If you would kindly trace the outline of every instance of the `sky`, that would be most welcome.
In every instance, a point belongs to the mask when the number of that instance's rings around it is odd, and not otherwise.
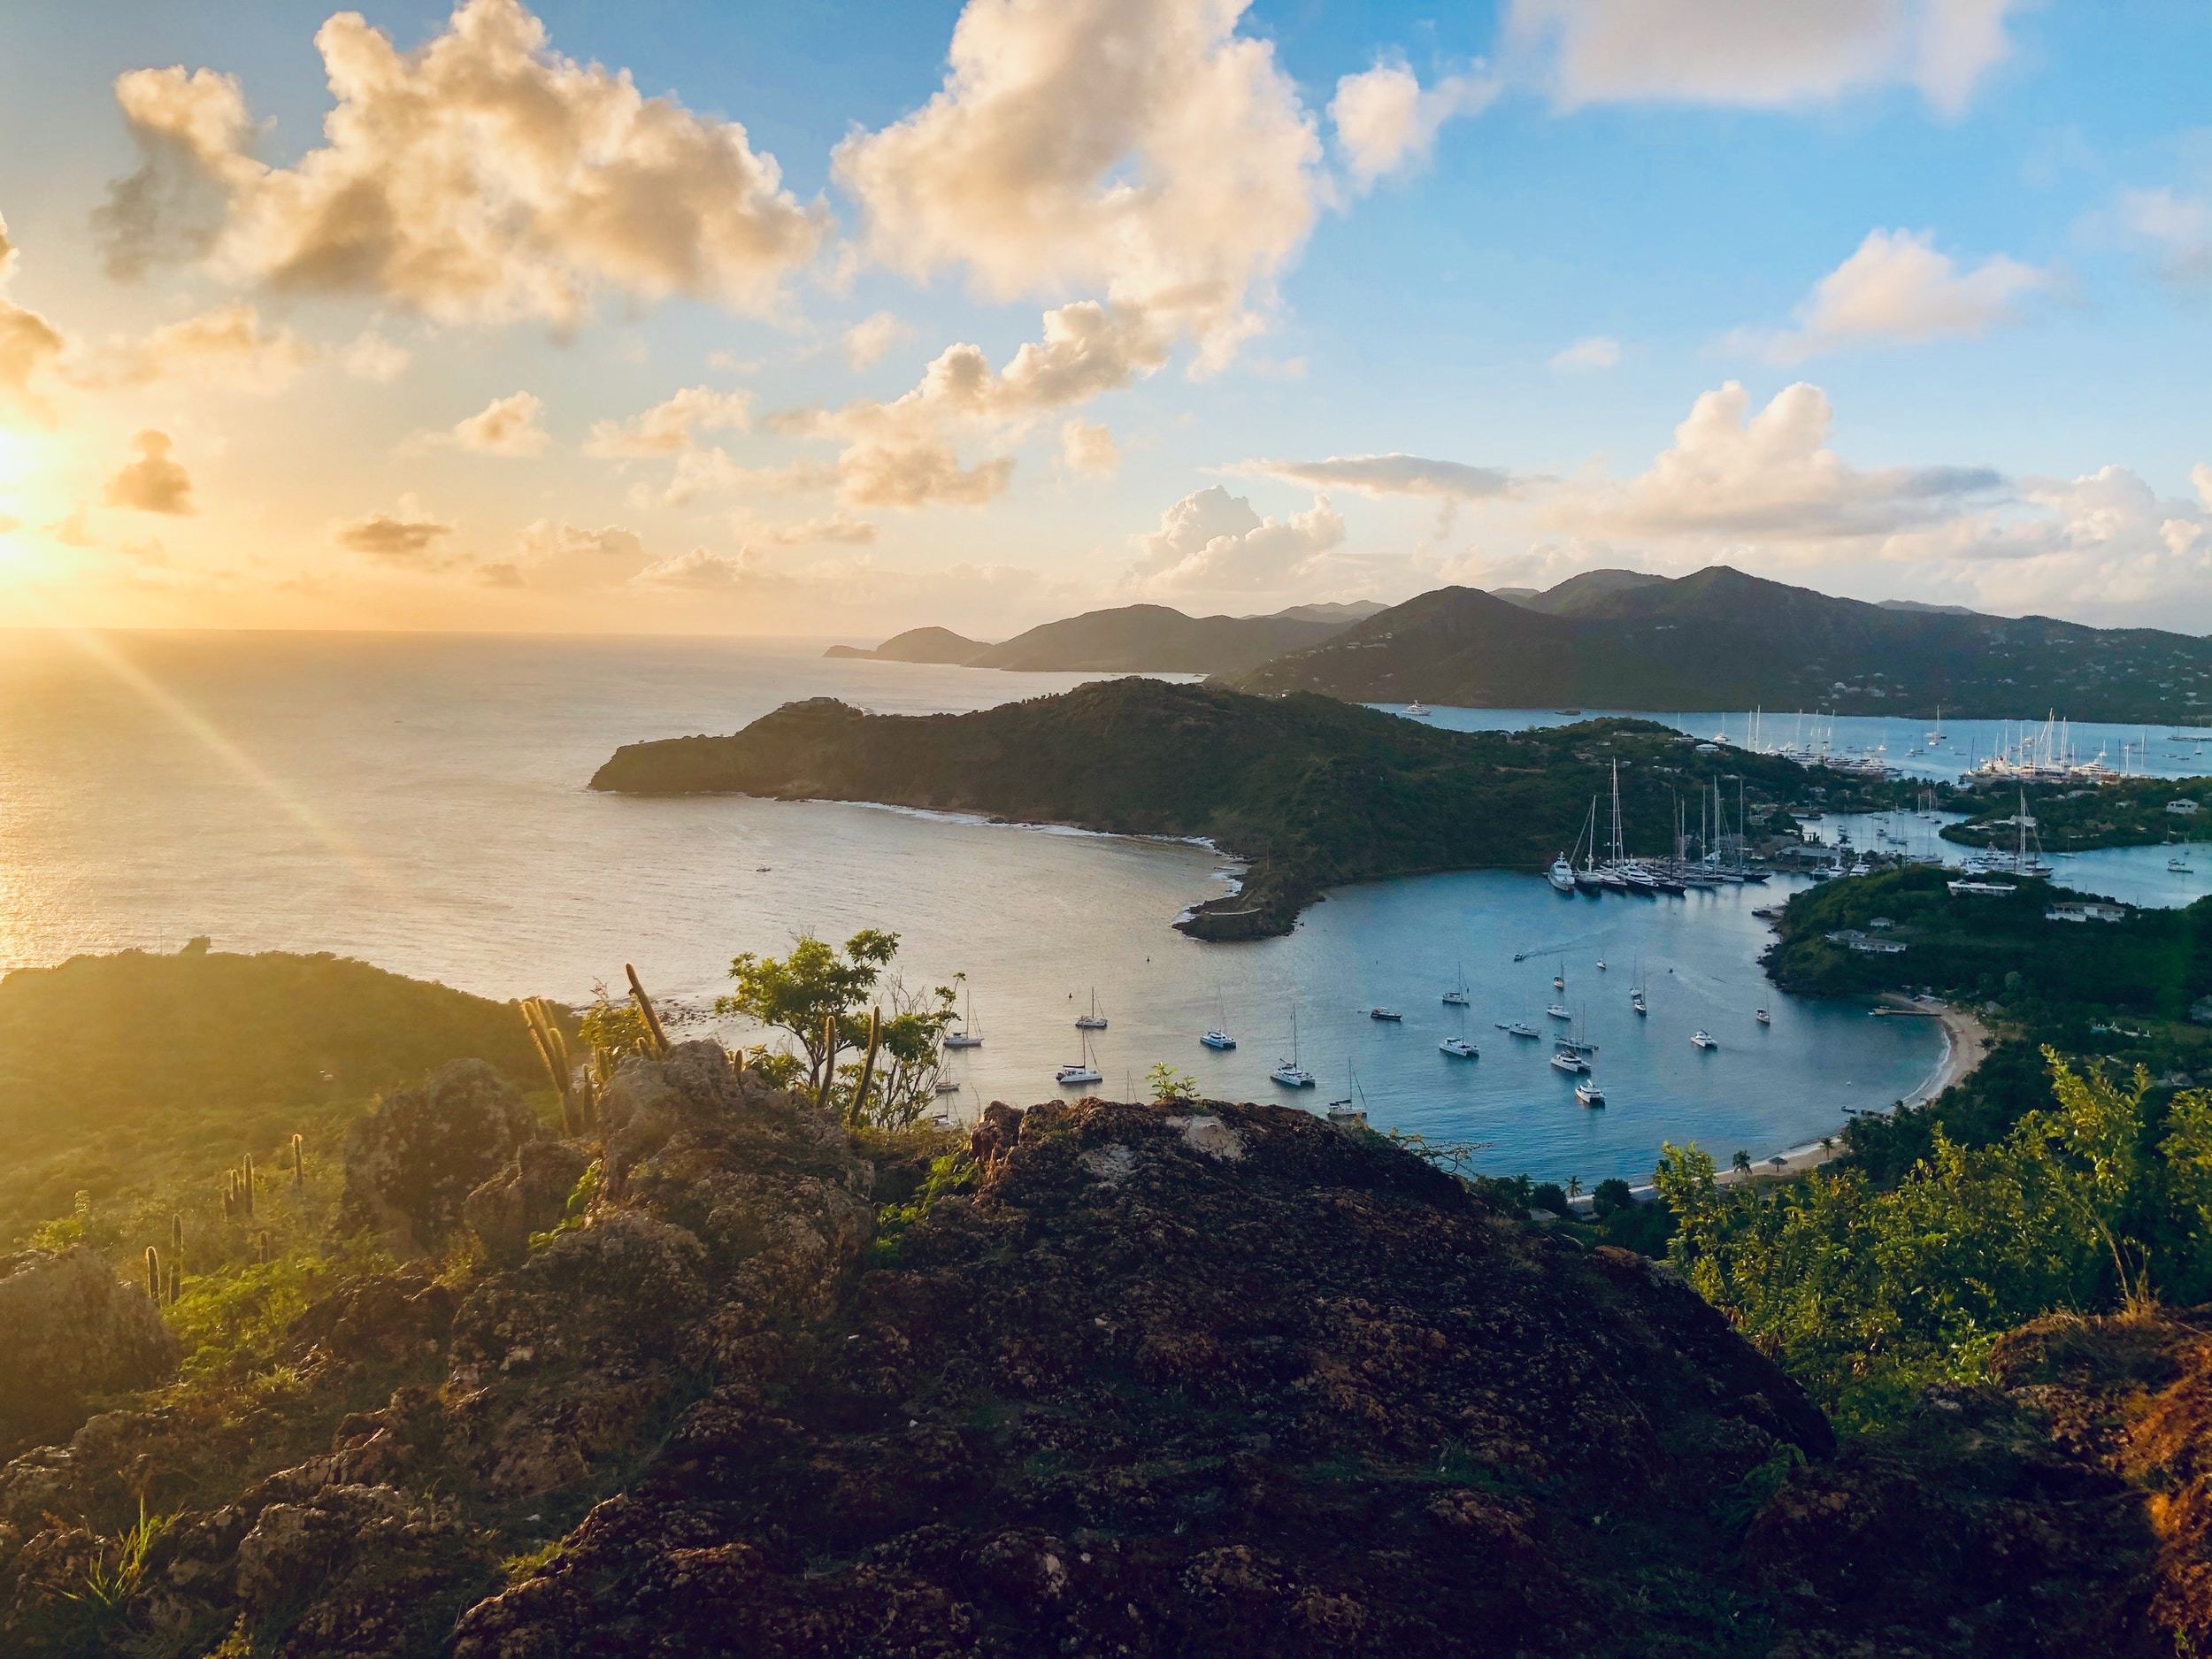
[[[2212,5],[2192,0],[1512,0],[1455,7],[1221,0],[373,4],[354,12],[274,0],[11,0],[0,25],[0,625],[726,633],[864,639],[927,623],[990,639],[1073,611],[1142,600],[1233,614],[1467,585],[1542,587],[1591,567],[1683,573],[1717,562],[1834,593],[2212,633]]]

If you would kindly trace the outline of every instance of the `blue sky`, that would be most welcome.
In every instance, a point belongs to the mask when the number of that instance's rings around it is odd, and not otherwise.
[[[0,204],[12,267],[0,280],[0,597],[54,619],[228,625],[641,628],[865,634],[926,620],[995,634],[1071,608],[1149,597],[1202,611],[1558,578],[1601,564],[1679,572],[1718,559],[1832,591],[2212,630],[2212,5],[1884,0],[1773,7],[1748,35],[1708,0],[1537,0],[1458,10],[1188,0],[956,5],[476,4],[544,39],[518,58],[536,92],[604,111],[618,70],[712,151],[741,123],[740,173],[664,159],[641,127],[561,157],[560,200],[517,231],[518,161],[454,113],[474,51],[446,6],[365,6],[401,65],[371,137],[326,139],[325,6],[25,4],[0,17]],[[159,142],[185,91],[119,98],[117,77],[173,66],[228,77],[241,124],[186,161]],[[127,280],[93,212],[156,151],[164,214]],[[334,165],[403,219],[324,247]],[[424,274],[455,227],[487,230],[480,269]],[[612,192],[612,156],[633,226],[579,231],[576,206]],[[772,157],[778,184],[741,211],[729,185]],[[1372,129],[1348,117],[1347,77],[1374,96]],[[1102,67],[1135,55],[1142,68],[1110,100]],[[1098,334],[1049,351],[1059,311]],[[946,81],[956,26],[971,44],[963,81]],[[879,356],[842,338],[874,317]]]

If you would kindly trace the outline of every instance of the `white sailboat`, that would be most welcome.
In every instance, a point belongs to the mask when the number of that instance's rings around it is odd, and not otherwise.
[[[1716,1049],[1719,1044],[1703,1028],[1700,1028],[1694,1033],[1691,1040],[1694,1045],[1701,1049]]]
[[[1207,1031],[1200,1039],[1202,1045],[1217,1051],[1234,1050],[1237,1046],[1236,1039],[1226,1030],[1225,1002],[1221,996],[1217,988],[1217,1024]]]
[[[1297,1018],[1294,1004],[1292,1010],[1293,1054],[1287,1060],[1280,1060],[1270,1074],[1272,1080],[1287,1087],[1303,1088],[1315,1087],[1315,1076],[1300,1064]]]
[[[967,990],[965,1010],[959,1029],[948,1031],[943,1037],[943,1046],[949,1049],[963,1049],[980,1048],[985,1041],[976,1027],[972,1014],[972,987]]]
[[[1090,992],[1090,1005],[1087,1012],[1078,1017],[1073,1024],[1078,1030],[1092,1031],[1108,1029],[1108,1018],[1099,1012],[1094,987]]]
[[[1454,986],[1442,994],[1440,1000],[1442,1005],[1463,1008],[1471,1006],[1471,998],[1463,971],[1463,961],[1455,961],[1455,975]]]
[[[1606,1098],[1603,1092],[1592,1077],[1586,1076],[1575,1085],[1574,1094],[1578,1102],[1586,1108],[1602,1108],[1606,1103]]]
[[[1479,1057],[1479,1051],[1475,1044],[1463,1037],[1448,1037],[1440,1041],[1439,1046],[1440,1051],[1452,1057],[1468,1059],[1476,1059]]]
[[[1102,1082],[1102,1075],[1097,1069],[1093,1059],[1087,1029],[1082,1037],[1082,1057],[1079,1062],[1063,1064],[1056,1071],[1056,1082],[1061,1087],[1094,1086]]]

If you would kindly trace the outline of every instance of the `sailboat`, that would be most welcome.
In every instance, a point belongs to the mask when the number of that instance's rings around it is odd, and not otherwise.
[[[1551,1067],[1570,1074],[1579,1075],[1588,1074],[1590,1067],[1579,1051],[1571,1043],[1563,1041],[1556,1045],[1549,1061]]]
[[[1082,1039],[1082,1057],[1079,1062],[1063,1064],[1055,1072],[1056,1083],[1062,1087],[1097,1085],[1102,1081],[1102,1075],[1096,1068],[1092,1057],[1089,1037],[1087,1030]]]
[[[1755,1012],[1755,1019],[1762,1026],[1771,1025],[1770,1013],[1767,1007],[1762,1005]]]
[[[1646,990],[1642,971],[1641,955],[1637,957],[1634,978],[1632,988],[1631,1002],[1633,1011],[1640,1016],[1647,1016],[1648,1012]]]
[[[1299,1064],[1298,1030],[1296,1011],[1294,1005],[1292,1010],[1293,1054],[1289,1059],[1280,1060],[1270,1074],[1272,1080],[1286,1087],[1302,1088],[1315,1087],[1315,1077]]]
[[[1463,962],[1455,962],[1455,976],[1454,987],[1442,994],[1440,1001],[1443,1005],[1463,1008],[1471,1005],[1471,999],[1463,972]]]
[[[1512,1037],[1535,1039],[1540,1034],[1537,1029],[1523,1021],[1508,1022],[1494,1022],[1497,1029],[1504,1031]]]
[[[1691,1040],[1694,1045],[1701,1049],[1716,1049],[1718,1046],[1717,1041],[1702,1028],[1699,1028],[1694,1033]]]
[[[1475,1059],[1479,1057],[1479,1051],[1475,1044],[1463,1037],[1454,1036],[1444,1039],[1439,1042],[1440,1050],[1448,1056],[1458,1058]]]
[[[976,1030],[972,1014],[972,995],[970,987],[966,996],[966,1007],[959,1030],[947,1032],[943,1039],[943,1046],[949,1049],[964,1049],[979,1048],[983,1045],[983,1036]]]
[[[1363,1090],[1357,1081],[1356,1070],[1348,1060],[1348,1083],[1349,1091],[1345,1098],[1330,1101],[1325,1109],[1325,1118],[1332,1125],[1346,1128],[1364,1128],[1367,1125],[1367,1107]]]
[[[1090,993],[1090,1005],[1087,1012],[1078,1017],[1074,1023],[1077,1029],[1089,1031],[1108,1029],[1108,1018],[1099,1012],[1094,987]]]
[[[1563,975],[1563,958],[1560,963],[1552,980],[1552,985],[1555,989],[1564,990],[1565,981]]]
[[[1235,1038],[1226,1031],[1225,1004],[1217,989],[1217,1024],[1204,1033],[1200,1040],[1203,1046],[1217,1051],[1233,1050],[1237,1046]]]

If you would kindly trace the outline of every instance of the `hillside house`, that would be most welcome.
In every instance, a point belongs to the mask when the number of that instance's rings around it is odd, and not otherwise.
[[[2062,902],[2052,904],[2045,912],[2045,920],[2049,921],[2084,924],[2091,922],[2118,923],[2125,920],[2128,911],[2124,905],[2099,902]]]
[[[2184,797],[2170,801],[2164,808],[2168,814],[2182,817],[2195,817],[2201,811],[2200,803],[2194,799]]]

